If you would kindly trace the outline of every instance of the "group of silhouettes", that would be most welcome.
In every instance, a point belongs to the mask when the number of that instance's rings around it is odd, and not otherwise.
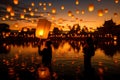
[[[88,37],[90,38],[87,38],[85,44],[83,46],[84,60],[84,74],[87,76],[85,77],[90,79],[93,75],[94,78],[93,73],[94,75],[94,69],[91,64],[91,60],[92,56],[94,56],[95,53],[94,42],[92,37]],[[38,47],[39,55],[43,56],[42,57],[42,62],[43,66],[45,66],[51,69],[52,55],[52,46],[51,48],[52,41],[48,40],[47,40],[45,44],[46,47],[42,50],[40,50],[40,47],[41,43]],[[93,77],[92,79],[94,80]]]

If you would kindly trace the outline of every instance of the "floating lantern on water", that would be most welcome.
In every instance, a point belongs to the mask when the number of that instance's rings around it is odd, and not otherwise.
[[[48,36],[49,31],[51,26],[51,22],[45,19],[39,19],[36,30],[36,37],[44,39],[46,39]]]
[[[104,9],[104,12],[107,13],[108,13],[108,9]]]
[[[19,1],[17,0],[13,0],[13,2],[16,6],[17,5]]]
[[[94,9],[94,4],[90,4],[88,8],[88,9],[91,13]]]
[[[70,11],[68,11],[68,16],[72,16],[72,12]]]
[[[116,4],[119,3],[119,0],[114,0]]]
[[[103,15],[103,10],[98,10],[98,16],[102,17]]]
[[[55,14],[56,12],[56,8],[52,8],[52,13]]]
[[[76,0],[75,4],[78,5],[79,5],[79,0]]]
[[[12,16],[15,16],[15,14],[13,10],[10,12],[11,17]]]
[[[12,11],[12,7],[11,6],[7,6],[7,10],[8,12]]]
[[[62,4],[61,9],[61,10],[65,10],[63,9],[65,8]]]

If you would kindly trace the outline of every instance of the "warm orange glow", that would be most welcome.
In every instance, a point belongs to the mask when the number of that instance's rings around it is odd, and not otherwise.
[[[47,10],[46,6],[44,6],[43,9],[45,12]]]
[[[16,23],[13,25],[17,28],[18,27],[18,23]]]
[[[77,0],[76,0],[75,4],[78,5],[79,5],[79,1]]]
[[[48,3],[48,6],[52,6],[52,3]]]
[[[3,17],[2,20],[5,21],[7,19]]]
[[[14,11],[11,11],[10,14],[11,16],[15,16],[15,15]]]
[[[31,4],[31,6],[34,6],[35,5],[33,1]]]
[[[20,18],[22,19],[26,18],[24,16],[24,14],[20,14]]]
[[[44,34],[43,30],[40,30],[39,33],[40,36],[43,36],[43,32]]]
[[[52,13],[55,14],[56,12],[56,8],[52,8]]]
[[[77,8],[76,13],[77,14],[81,13],[80,12]]]
[[[30,15],[33,16],[34,16],[34,12],[30,12]]]
[[[7,10],[8,12],[12,11],[12,7],[11,6],[7,6]]]
[[[44,13],[40,13],[40,16],[44,16]]]
[[[94,4],[90,4],[88,8],[88,9],[91,13],[94,9]]]
[[[72,16],[72,12],[70,11],[68,11],[68,16]]]
[[[81,13],[84,14],[85,14],[85,11],[83,9]]]
[[[119,0],[113,0],[116,2],[114,3],[119,3]]]
[[[33,9],[29,7],[28,10],[31,11]]]
[[[102,17],[103,15],[103,10],[98,10],[98,16]]]
[[[39,6],[42,6],[42,3],[40,1]]]
[[[105,9],[104,12],[107,13],[108,13],[108,9]]]
[[[65,7],[63,6],[61,6],[61,10],[64,10]]]
[[[17,5],[19,1],[17,0],[13,0],[14,4]]]
[[[114,16],[117,17],[119,15],[116,13],[114,13]]]
[[[25,8],[23,11],[25,14],[27,12]]]
[[[9,15],[7,13],[5,17],[8,18],[9,18]]]

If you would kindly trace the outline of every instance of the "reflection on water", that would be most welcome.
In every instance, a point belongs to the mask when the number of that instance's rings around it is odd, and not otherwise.
[[[42,68],[41,70],[41,56],[38,55],[38,51],[37,42],[33,42],[15,43],[0,43],[0,79],[7,80],[42,80],[40,76],[44,76],[42,77],[48,76],[53,76],[55,80],[69,80],[67,79],[74,80],[85,80],[86,75],[84,73],[84,58],[83,47],[84,41],[72,41],[74,40],[69,41],[68,39],[68,41],[62,40],[64,41],[53,41],[52,50],[53,50],[52,69],[53,70],[52,75],[50,75],[48,68]],[[91,64],[94,68],[96,76],[94,77],[99,77],[100,80],[119,80],[120,72],[120,45],[119,43],[110,41],[111,42],[101,42],[96,45],[95,54],[91,59]],[[44,46],[44,41],[41,48],[42,50]],[[52,80],[51,78],[47,78],[48,80]]]

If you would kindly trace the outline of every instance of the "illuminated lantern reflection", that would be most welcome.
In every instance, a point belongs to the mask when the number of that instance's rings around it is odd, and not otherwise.
[[[68,16],[72,16],[72,12],[70,11],[68,11]]]
[[[36,30],[36,37],[43,39],[46,39],[48,36],[49,31],[51,26],[51,22],[45,19],[39,19]]]
[[[104,12],[107,13],[108,13],[108,9],[105,9]]]
[[[18,0],[13,0],[13,2],[16,6],[18,4]]]
[[[8,12],[12,11],[12,7],[11,6],[7,6],[7,10]]]
[[[11,11],[10,14],[11,16],[15,16],[15,15],[14,11]]]
[[[98,10],[98,16],[102,17],[103,15],[103,10]]]
[[[55,14],[56,13],[56,9],[54,8],[52,8],[52,13]]]
[[[92,4],[90,4],[88,8],[88,9],[91,13],[94,9],[94,5]]]
[[[116,2],[114,3],[119,3],[119,0],[113,0]]]
[[[61,6],[61,10],[64,10],[65,7],[63,6]]]

